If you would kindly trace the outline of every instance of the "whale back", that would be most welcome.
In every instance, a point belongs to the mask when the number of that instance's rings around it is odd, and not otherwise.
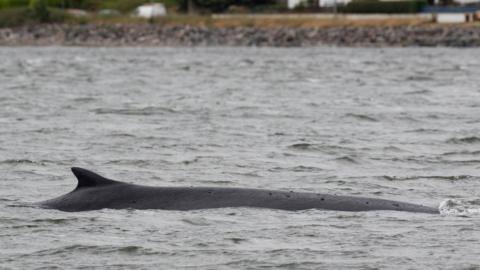
[[[439,213],[438,209],[415,204],[373,198],[333,195],[314,193],[293,192],[257,189],[214,187],[155,187],[136,185],[109,179],[82,168],[74,167],[71,170],[78,180],[77,188],[69,193],[53,199],[37,203],[40,207],[72,212],[94,210],[106,208],[111,209],[151,209],[174,210],[189,210],[230,207],[249,207],[288,210],[298,210],[315,209],[345,211],[362,211],[383,210],[428,213]]]
[[[116,184],[122,183],[121,182],[113,180],[106,178],[88,170],[81,168],[76,167],[72,167],[71,169],[73,174],[74,174],[78,181],[78,182],[77,186],[75,190],[86,188],[91,188]]]

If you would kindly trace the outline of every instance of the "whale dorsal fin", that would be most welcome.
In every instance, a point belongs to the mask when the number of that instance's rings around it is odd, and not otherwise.
[[[120,183],[120,182],[108,179],[95,173],[85,169],[76,167],[72,167],[71,169],[73,173],[76,177],[78,181],[78,185],[77,185],[76,189],[87,187],[92,187],[109,185],[113,184]]]

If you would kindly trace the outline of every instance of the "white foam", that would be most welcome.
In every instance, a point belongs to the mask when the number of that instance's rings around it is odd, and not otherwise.
[[[459,200],[455,199],[446,199],[440,203],[439,210],[441,214],[446,215],[463,216],[467,216],[480,215],[480,205],[476,204],[469,203],[468,201]]]

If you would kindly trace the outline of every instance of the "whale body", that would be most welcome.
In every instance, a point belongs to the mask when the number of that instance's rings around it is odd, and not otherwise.
[[[369,211],[380,210],[401,211],[438,214],[439,210],[433,207],[382,199],[348,196],[342,196],[314,193],[298,192],[243,188],[205,187],[155,187],[132,184],[108,179],[85,169],[75,167],[71,169],[78,180],[77,187],[69,193],[53,199],[37,203],[40,207],[72,212],[105,209],[151,209],[174,210],[188,210],[233,207],[250,207],[289,210],[293,211],[297,210],[314,209],[345,211]]]

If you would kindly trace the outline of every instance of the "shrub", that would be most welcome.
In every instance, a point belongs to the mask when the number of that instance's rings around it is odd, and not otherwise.
[[[30,19],[30,13],[28,8],[26,7],[22,7],[24,8],[11,8],[1,9],[0,12],[0,27],[12,27],[22,25],[27,23]]]
[[[48,22],[50,18],[50,13],[48,9],[47,2],[46,0],[31,0],[29,5],[29,9],[31,10],[33,18],[39,21],[40,22]]]
[[[254,9],[259,6],[263,6],[274,5],[278,2],[274,0],[193,0],[194,5],[201,11],[212,12],[222,12],[227,11],[229,7],[233,5],[237,6],[242,6],[246,7],[250,9]],[[186,11],[188,8],[188,4],[189,0],[177,0],[177,4],[180,9]]]
[[[29,0],[0,0],[0,9],[12,8],[17,7],[27,7],[29,3]]]
[[[340,12],[349,13],[415,13],[420,12],[422,8],[426,5],[426,0],[408,0],[404,1],[400,0],[396,1],[390,1],[368,0],[355,0],[340,8],[339,9]]]
[[[73,20],[74,18],[74,17],[67,13],[62,9],[56,8],[49,8],[49,22],[63,22],[67,20]]]
[[[66,0],[45,0],[47,5],[50,7],[55,7],[60,8],[67,7],[68,1]]]

